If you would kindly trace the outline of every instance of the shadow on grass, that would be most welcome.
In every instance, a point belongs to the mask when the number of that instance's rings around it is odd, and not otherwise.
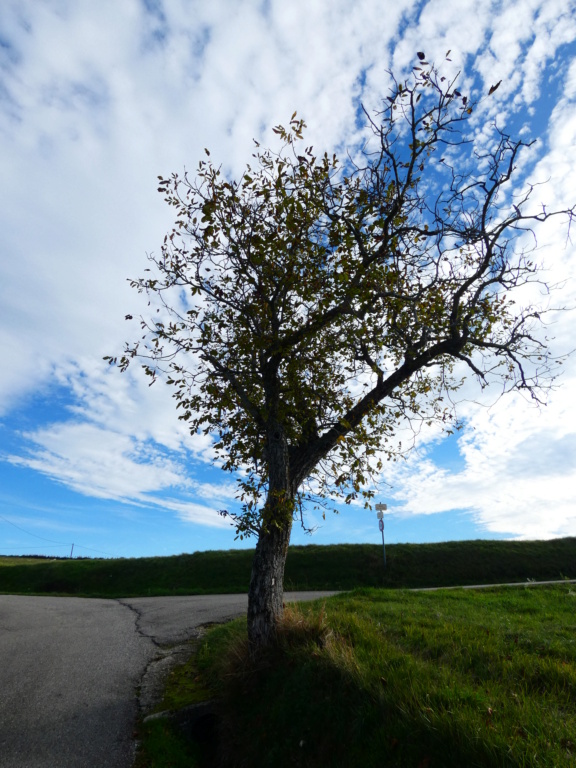
[[[213,637],[214,647],[202,650],[199,663],[219,680],[222,699],[220,728],[221,764],[227,768],[254,766],[281,768],[285,766],[329,766],[333,768],[400,766],[455,768],[520,765],[506,749],[506,744],[493,733],[493,738],[484,738],[493,726],[488,722],[463,722],[452,711],[436,712],[419,693],[407,694],[406,687],[399,692],[384,677],[375,678],[357,663],[353,647],[345,638],[330,629],[323,613],[305,616],[297,609],[288,609],[277,646],[255,660],[250,657],[245,632],[240,623],[222,629],[223,637]]]

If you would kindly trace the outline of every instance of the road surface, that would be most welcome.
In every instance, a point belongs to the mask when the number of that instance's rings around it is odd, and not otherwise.
[[[133,598],[114,600],[73,598],[0,596],[0,768],[130,768],[134,755],[134,725],[144,699],[154,695],[164,664],[171,659],[167,647],[177,646],[192,638],[200,625],[230,619],[246,612],[247,596],[239,595]],[[335,593],[285,593],[285,600],[313,599]]]

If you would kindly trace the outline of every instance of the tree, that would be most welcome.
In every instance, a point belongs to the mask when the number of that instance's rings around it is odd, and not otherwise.
[[[141,360],[152,381],[164,371],[181,415],[191,430],[217,435],[215,449],[225,469],[238,474],[242,512],[232,516],[239,536],[257,536],[249,593],[248,631],[254,650],[272,641],[283,610],[283,572],[294,518],[302,517],[302,502],[308,493],[321,501],[334,493],[349,503],[363,494],[367,506],[373,494],[365,485],[399,449],[393,440],[397,424],[439,420],[449,426],[454,416],[451,394],[462,385],[464,368],[484,387],[498,380],[504,391],[521,388],[537,399],[556,374],[555,364],[540,333],[543,309],[518,306],[511,297],[518,288],[542,280],[523,237],[530,227],[555,215],[544,208],[525,212],[533,189],[529,184],[519,196],[510,185],[520,152],[530,146],[495,129],[489,142],[476,151],[466,135],[475,106],[419,54],[419,62],[406,82],[395,82],[381,112],[367,118],[365,144],[351,148],[345,163],[325,153],[319,157],[303,143],[304,122],[294,113],[288,127],[274,128],[283,146],[276,152],[256,144],[255,161],[237,181],[229,178],[208,159],[201,161],[195,178],[173,174],[158,186],[178,217],[147,277],[130,281],[138,291],[147,293],[156,309],[155,318],[141,318],[143,337],[110,360],[124,371],[133,359]]]

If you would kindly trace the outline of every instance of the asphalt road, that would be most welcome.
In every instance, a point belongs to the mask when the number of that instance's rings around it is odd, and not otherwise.
[[[114,600],[72,598],[0,596],[0,768],[130,768],[134,755],[134,725],[144,697],[153,693],[155,682],[173,651],[166,650],[193,638],[198,625],[223,621],[245,613],[248,599],[243,595],[137,598]],[[285,600],[313,599],[334,593],[285,593]]]

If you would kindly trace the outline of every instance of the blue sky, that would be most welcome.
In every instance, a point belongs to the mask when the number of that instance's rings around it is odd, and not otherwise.
[[[126,556],[155,555],[241,546],[217,509],[234,507],[234,479],[212,465],[210,439],[189,435],[177,419],[168,387],[150,387],[135,368],[123,377],[108,369],[101,357],[119,352],[131,332],[123,317],[145,309],[125,279],[142,275],[147,253],[157,250],[173,222],[157,188],[157,176],[194,168],[207,146],[229,173],[239,173],[252,154],[252,138],[272,144],[271,128],[297,111],[307,121],[309,142],[318,150],[340,151],[358,138],[358,102],[375,111],[388,90],[388,69],[401,77],[413,64],[418,50],[440,63],[451,49],[446,74],[461,72],[462,91],[479,98],[501,79],[499,91],[481,104],[473,123],[480,147],[492,122],[539,141],[524,165],[532,181],[548,183],[537,189],[538,201],[561,209],[576,202],[576,9],[575,0],[427,0],[339,0],[199,1],[185,0],[4,0],[0,7],[0,350],[0,554],[70,554]],[[499,399],[497,391],[480,396],[473,382],[466,384],[458,410],[467,427],[453,438],[424,430],[407,461],[387,466],[377,496],[388,503],[385,538],[390,542],[504,537],[535,538],[576,535],[576,421],[574,413],[576,362],[572,357],[545,408],[536,409],[516,395]],[[576,307],[576,251],[565,230],[556,224],[537,230],[538,258],[546,265],[548,282],[558,285],[556,305]],[[294,543],[380,541],[375,514],[356,506],[322,518],[312,512],[308,522],[319,527],[310,538],[295,528]],[[555,351],[574,348],[574,312],[556,312],[551,332]]]

